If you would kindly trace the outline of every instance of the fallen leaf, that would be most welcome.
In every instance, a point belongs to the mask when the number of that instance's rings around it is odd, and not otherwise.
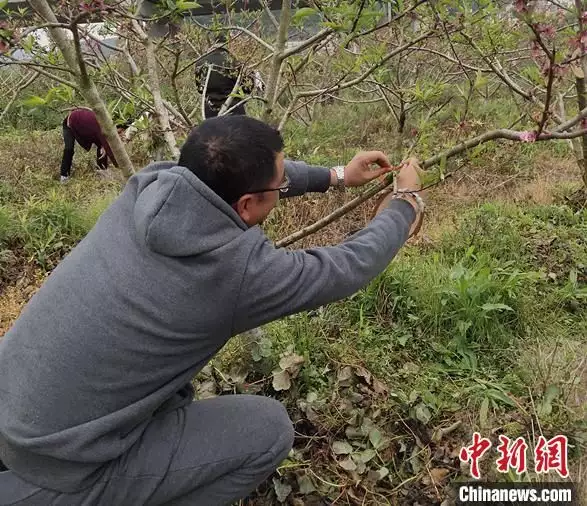
[[[356,462],[356,473],[359,474],[363,474],[367,469],[366,464],[363,462],[359,460],[360,461]]]
[[[346,366],[339,370],[337,374],[337,378],[338,382],[342,384],[344,383],[346,384],[342,386],[347,386],[347,384],[350,384],[350,381],[353,376],[352,368],[350,366]]]
[[[198,399],[205,399],[215,397],[217,392],[217,386],[214,380],[210,380],[200,383],[197,387]]]
[[[367,479],[373,483],[375,483],[379,481],[389,475],[389,470],[385,467],[381,467],[380,469],[376,470],[370,470],[367,476]]]
[[[365,436],[362,430],[356,427],[352,426],[348,426],[345,430],[345,434],[347,438],[352,439],[361,439]]]
[[[229,374],[229,378],[236,384],[240,384],[244,383],[249,372],[245,367],[235,367],[230,370]]]
[[[353,457],[355,461],[359,461],[365,463],[369,462],[372,459],[376,456],[376,451],[372,449],[367,449],[363,451],[358,453],[354,453]]]
[[[335,454],[340,455],[344,455],[349,454],[353,452],[353,448],[352,447],[348,442],[344,441],[335,441],[332,445],[332,449]]]
[[[370,432],[369,435],[369,439],[372,445],[375,449],[378,449],[382,441],[382,437],[381,433],[377,428],[373,428]]]
[[[439,484],[447,477],[450,471],[448,469],[444,468],[434,468],[429,471],[429,472],[434,484],[438,485]]]
[[[385,384],[380,381],[374,378],[372,387],[375,393],[380,394],[382,395],[387,393],[388,389]]]
[[[288,372],[284,370],[273,370],[273,378],[272,385],[275,391],[280,391],[287,390],[291,387],[291,383],[290,376]]]
[[[304,495],[306,495],[316,491],[316,489],[312,481],[309,476],[303,475],[302,477],[298,476],[297,479],[299,488],[299,492]]]
[[[273,483],[275,492],[278,500],[283,503],[287,498],[292,491],[292,487],[287,483],[277,479],[273,477]]]
[[[363,378],[368,385],[371,385],[372,376],[371,375],[367,370],[362,367],[356,365],[355,370],[355,374],[358,376]]]
[[[352,471],[356,470],[357,467],[355,463],[351,458],[348,458],[344,460],[339,462],[339,465],[344,469],[348,471]]]
[[[416,418],[421,422],[425,424],[429,422],[431,418],[431,414],[427,406],[423,405],[424,404],[420,404],[416,407],[415,414]]]
[[[294,353],[287,355],[280,359],[279,366],[284,370],[288,371],[291,377],[295,378],[300,370],[301,366],[304,362],[304,357],[301,356]]]

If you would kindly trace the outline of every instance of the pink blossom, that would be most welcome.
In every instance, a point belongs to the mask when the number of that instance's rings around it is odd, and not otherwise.
[[[528,142],[531,143],[536,141],[536,132],[532,131],[525,131],[519,133],[519,137],[520,141],[524,142]]]
[[[553,25],[540,23],[536,25],[536,27],[537,31],[547,37],[554,37],[555,33],[556,33],[555,29]]]
[[[527,0],[516,0],[515,3],[515,8],[516,12],[520,13],[524,13],[528,11],[527,4]]]
[[[91,13],[103,10],[105,10],[105,5],[103,0],[91,0],[88,2],[80,2],[79,8],[81,11]]]
[[[553,66],[553,72],[555,77],[560,77],[567,73],[568,69],[568,67],[563,65],[555,64]]]
[[[583,22],[587,22],[587,11],[584,11],[581,15],[581,21]]]
[[[576,49],[580,47],[580,42],[579,37],[572,37],[568,39],[568,43],[571,49]]]

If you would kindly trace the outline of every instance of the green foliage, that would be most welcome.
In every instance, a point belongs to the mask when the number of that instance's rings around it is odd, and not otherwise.
[[[8,245],[16,237],[18,230],[18,224],[14,218],[12,210],[7,206],[0,204],[0,249],[2,249]]]
[[[34,109],[34,108],[52,105],[56,102],[61,103],[72,103],[75,97],[75,90],[65,85],[61,84],[48,90],[47,94],[43,97],[35,95],[29,97],[21,102],[24,106]]]
[[[560,206],[541,206],[525,208],[488,204],[463,214],[456,230],[446,233],[433,248],[417,251],[409,248],[366,288],[342,302],[309,314],[297,315],[268,326],[274,345],[262,347],[264,360],[271,364],[263,370],[275,368],[280,353],[294,353],[305,358],[297,378],[287,385],[297,396],[333,390],[333,384],[345,384],[353,375],[349,371],[336,373],[329,368],[332,361],[349,364],[360,362],[367,370],[393,386],[396,409],[406,409],[410,418],[429,425],[451,412],[470,408],[475,410],[485,427],[496,412],[518,408],[520,402],[530,403],[526,380],[518,366],[537,329],[548,329],[557,321],[556,336],[575,335],[587,326],[582,316],[587,310],[587,254],[585,217]],[[561,413],[556,402],[564,385],[557,383],[540,396],[538,414],[561,423]],[[351,467],[358,464],[352,459],[343,465]],[[544,252],[545,239],[550,249]]]
[[[81,213],[77,209],[75,205],[53,191],[47,198],[32,197],[27,200],[19,216],[22,237],[24,242],[24,249],[38,265],[44,269],[49,269],[55,266],[59,259],[71,249],[86,234],[88,230]]]

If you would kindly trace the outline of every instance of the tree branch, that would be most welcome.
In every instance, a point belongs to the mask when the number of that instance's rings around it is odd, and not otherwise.
[[[0,125],[4,119],[4,118],[10,109],[20,93],[35,81],[40,75],[38,71],[33,71],[33,73],[27,80],[25,76],[17,85],[13,91],[12,95],[1,114],[0,115]]]
[[[398,47],[386,55],[376,64],[371,67],[355,79],[341,83],[331,87],[318,90],[306,91],[299,92],[296,96],[299,98],[319,95],[328,92],[338,91],[355,85],[360,83],[363,81],[376,70],[383,65],[389,60],[398,54],[406,50],[412,45],[432,36],[436,32],[430,31]]]
[[[283,247],[288,246],[307,236],[312,234],[346,214],[393,183],[395,174],[388,174],[383,181],[376,184],[364,191],[359,195],[336,210],[313,224],[302,229],[276,242],[276,247]],[[427,169],[443,160],[454,156],[483,143],[498,139],[504,139],[521,142],[521,132],[507,129],[497,129],[473,138],[426,160],[420,164],[423,169]],[[562,132],[559,127],[551,133],[543,133],[537,136],[536,141],[544,141],[552,139],[568,139],[578,137],[586,134],[587,130],[581,130],[570,132]],[[587,108],[567,124],[573,122],[578,123],[582,118],[587,116]]]
[[[334,32],[332,29],[324,29],[313,36],[284,52],[281,56],[282,60],[286,59],[293,55],[303,51],[314,44],[321,41]]]

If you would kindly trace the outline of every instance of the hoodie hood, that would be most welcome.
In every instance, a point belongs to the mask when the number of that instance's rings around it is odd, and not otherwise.
[[[172,162],[159,162],[149,166],[134,176],[137,189],[134,207],[134,221],[138,239],[154,252],[171,257],[193,256],[209,252],[225,245],[241,235],[248,227],[233,209],[187,168],[179,166]]]

